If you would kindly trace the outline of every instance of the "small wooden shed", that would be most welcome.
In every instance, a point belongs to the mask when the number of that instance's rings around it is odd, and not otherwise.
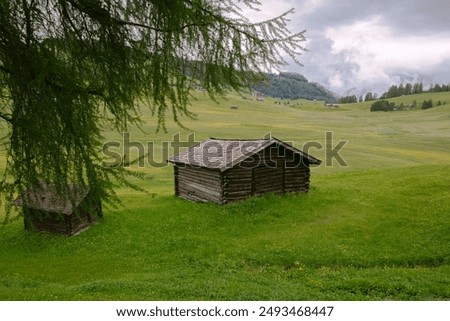
[[[68,194],[62,196],[58,194],[55,186],[51,184],[42,183],[38,186],[29,188],[19,197],[13,202],[17,206],[22,206],[23,210],[24,224],[26,230],[34,230],[61,234],[70,236],[75,235],[87,229],[93,224],[97,223],[98,219],[102,217],[102,209],[101,202],[93,198],[88,187],[83,187],[75,185],[68,186]]]
[[[183,152],[166,160],[174,164],[175,194],[186,199],[201,202],[212,202],[223,204],[269,193],[309,192],[310,166],[322,164],[320,160],[311,156],[276,138],[253,140],[228,140],[211,138],[196,145]]]

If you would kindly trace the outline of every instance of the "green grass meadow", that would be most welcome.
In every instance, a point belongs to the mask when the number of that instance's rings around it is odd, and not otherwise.
[[[399,97],[391,101],[408,104],[415,100],[420,104],[425,99],[441,100],[447,104],[426,110],[370,113],[370,103],[342,105],[337,109],[328,109],[319,101],[291,101],[289,105],[277,105],[272,98],[262,102],[231,95],[217,104],[201,93],[196,93],[191,108],[198,116],[198,120],[183,119],[184,125],[194,130],[197,141],[210,137],[227,138],[260,138],[269,133],[300,148],[308,142],[318,142],[309,152],[325,162],[321,166],[312,168],[310,193],[298,195],[270,195],[224,206],[193,203],[173,196],[173,171],[171,166],[133,168],[146,174],[146,179],[134,181],[150,193],[146,194],[123,188],[117,190],[124,207],[106,208],[104,220],[78,236],[68,237],[24,231],[21,219],[0,228],[0,300],[450,300],[450,92]],[[155,133],[156,121],[143,107],[145,125],[142,131],[130,129],[130,140],[144,143],[152,140],[157,148],[153,156],[157,161],[164,158],[159,146],[178,132],[184,141],[189,133],[168,121],[168,133]],[[347,166],[332,160],[326,150],[326,132],[333,132],[332,148],[342,141],[347,141],[339,152]],[[105,133],[105,140],[122,140],[118,133]],[[237,110],[229,109],[230,105],[238,106]]]

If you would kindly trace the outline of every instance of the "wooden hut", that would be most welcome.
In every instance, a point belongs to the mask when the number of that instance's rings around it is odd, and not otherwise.
[[[59,195],[54,185],[42,183],[38,186],[27,189],[24,193],[13,202],[17,206],[22,206],[23,210],[24,224],[26,230],[34,230],[61,234],[70,236],[75,235],[89,228],[89,226],[98,222],[98,218],[102,217],[102,209],[100,201],[93,198],[88,187],[82,187],[74,185],[69,185],[67,195]]]
[[[286,143],[274,138],[255,140],[225,140],[212,138],[190,148],[186,151],[172,157],[167,160],[174,164],[175,190],[175,195],[182,197],[189,200],[204,202],[214,202],[220,204],[241,200],[255,195],[257,196],[270,193],[309,192],[310,165],[319,165],[321,161],[301,151]]]

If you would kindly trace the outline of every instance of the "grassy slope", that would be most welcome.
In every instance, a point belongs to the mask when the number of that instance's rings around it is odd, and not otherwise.
[[[153,193],[153,198],[124,189],[119,190],[126,208],[108,210],[103,223],[76,237],[70,238],[24,232],[19,221],[5,227],[0,234],[0,300],[57,299],[118,300],[242,300],[377,300],[382,299],[421,300],[450,298],[450,180],[448,175],[450,168],[450,104],[424,111],[369,113],[367,104],[342,105],[338,110],[328,110],[319,102],[302,101],[294,108],[276,105],[269,99],[264,104],[233,96],[217,105],[200,94],[192,109],[199,114],[199,122],[186,120],[185,125],[195,129],[198,141],[207,137],[261,137],[268,132],[281,139],[294,142],[297,147],[312,140],[325,144],[325,131],[332,131],[336,140],[349,140],[341,153],[349,166],[322,166],[312,170],[312,191],[307,195],[268,196],[222,207],[211,204],[195,204],[173,197],[172,169],[168,167],[137,169],[149,173],[149,179],[139,183]],[[180,129],[170,124],[168,134],[153,134],[154,126],[146,125],[146,134],[131,130],[132,140],[144,142],[152,139],[158,142],[168,139]],[[429,98],[450,102],[450,93],[440,93]],[[326,160],[324,150],[310,150],[313,155]],[[406,103],[413,96],[396,98]],[[229,105],[239,105],[239,110],[230,110]],[[116,134],[108,133],[108,137],[119,139]],[[153,119],[146,115],[147,122],[152,125]],[[187,132],[181,131],[181,137],[185,139]],[[414,97],[419,102],[426,98]]]

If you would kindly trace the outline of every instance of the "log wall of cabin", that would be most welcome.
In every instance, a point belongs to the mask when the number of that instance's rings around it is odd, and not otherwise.
[[[179,196],[190,200],[204,202],[213,202],[221,204],[223,199],[223,186],[222,173],[218,170],[197,167],[185,166],[179,166],[175,165],[175,194]]]
[[[223,173],[223,201],[224,203],[236,201],[241,200],[247,198],[252,195],[253,179],[253,175],[252,168],[238,167],[233,168],[229,169]]]
[[[194,201],[207,202],[214,202],[220,204],[241,200],[254,195],[261,195],[269,193],[307,192],[309,188],[310,173],[309,164],[305,164],[301,156],[281,146],[274,148],[269,147],[223,172],[218,169],[209,169],[201,167],[184,166],[174,165],[175,195]]]
[[[223,176],[224,186],[223,203],[231,202],[241,200],[254,195],[258,196],[270,193],[309,192],[310,169],[309,165],[304,163],[304,159],[299,155],[289,150],[285,149],[281,146],[277,148],[271,148],[269,147],[234,167],[225,171]]]
[[[287,158],[288,160],[285,164],[285,192],[308,192],[310,183],[310,169],[309,164],[305,164],[305,160],[300,155],[296,154]]]
[[[68,215],[67,224],[69,225],[68,229],[68,233],[69,235],[73,235],[78,233],[86,229],[93,223],[97,221],[94,215],[91,215],[81,208],[80,210]],[[95,221],[93,221],[93,218],[95,218]]]
[[[31,230],[61,234],[72,236],[88,228],[92,224],[98,222],[99,212],[92,215],[86,210],[80,207],[70,214],[61,214],[25,207],[23,208],[24,217],[25,230]],[[94,208],[94,210],[101,210],[98,208]]]
[[[71,227],[69,222],[69,218],[63,214],[50,213],[40,210],[24,207],[24,215],[25,229],[38,231],[55,233],[59,234],[70,235],[70,231]]]

